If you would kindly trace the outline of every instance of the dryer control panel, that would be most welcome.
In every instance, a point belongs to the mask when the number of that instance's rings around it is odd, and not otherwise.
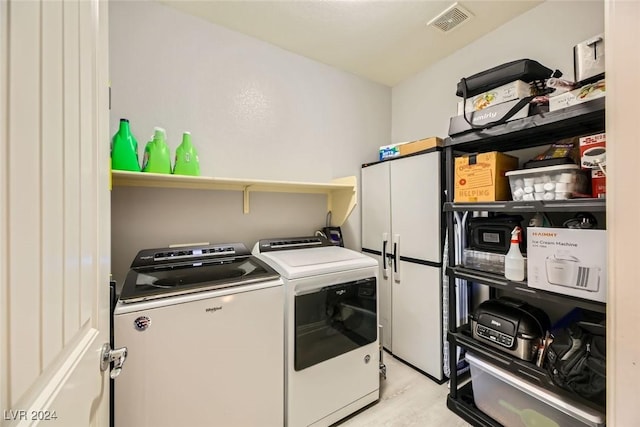
[[[282,250],[301,249],[328,246],[334,246],[329,240],[321,236],[314,236],[310,237],[284,238],[262,239],[256,245],[259,253]]]

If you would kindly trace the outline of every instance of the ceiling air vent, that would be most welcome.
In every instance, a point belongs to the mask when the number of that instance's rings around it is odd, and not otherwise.
[[[454,3],[441,13],[427,23],[427,26],[431,26],[439,29],[443,32],[447,32],[451,30],[470,19],[473,15],[467,10],[457,3]]]

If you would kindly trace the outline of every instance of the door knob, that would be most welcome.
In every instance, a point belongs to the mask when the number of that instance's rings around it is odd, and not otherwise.
[[[120,374],[128,352],[127,347],[123,347],[118,349],[112,349],[109,343],[105,343],[102,348],[100,370],[105,371],[113,362],[113,367],[110,373],[110,378],[114,379]]]

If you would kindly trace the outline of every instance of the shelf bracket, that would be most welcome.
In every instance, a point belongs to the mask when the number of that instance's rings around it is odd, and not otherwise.
[[[249,214],[250,210],[250,204],[249,199],[250,187],[252,186],[244,186],[243,189],[243,213],[245,214]]]
[[[351,186],[351,188],[343,190],[335,190],[327,194],[327,210],[332,212],[331,219],[331,226],[339,226],[343,225],[357,204],[357,178],[353,176],[332,179],[332,183],[341,184],[347,184]]]

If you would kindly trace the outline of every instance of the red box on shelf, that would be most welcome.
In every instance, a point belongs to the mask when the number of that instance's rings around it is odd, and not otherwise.
[[[592,198],[604,198],[606,194],[606,133],[601,133],[579,138],[581,166],[584,169],[591,169]]]
[[[606,198],[606,175],[600,170],[595,170],[595,169],[591,171],[592,176],[591,180],[592,188],[592,198]]]

